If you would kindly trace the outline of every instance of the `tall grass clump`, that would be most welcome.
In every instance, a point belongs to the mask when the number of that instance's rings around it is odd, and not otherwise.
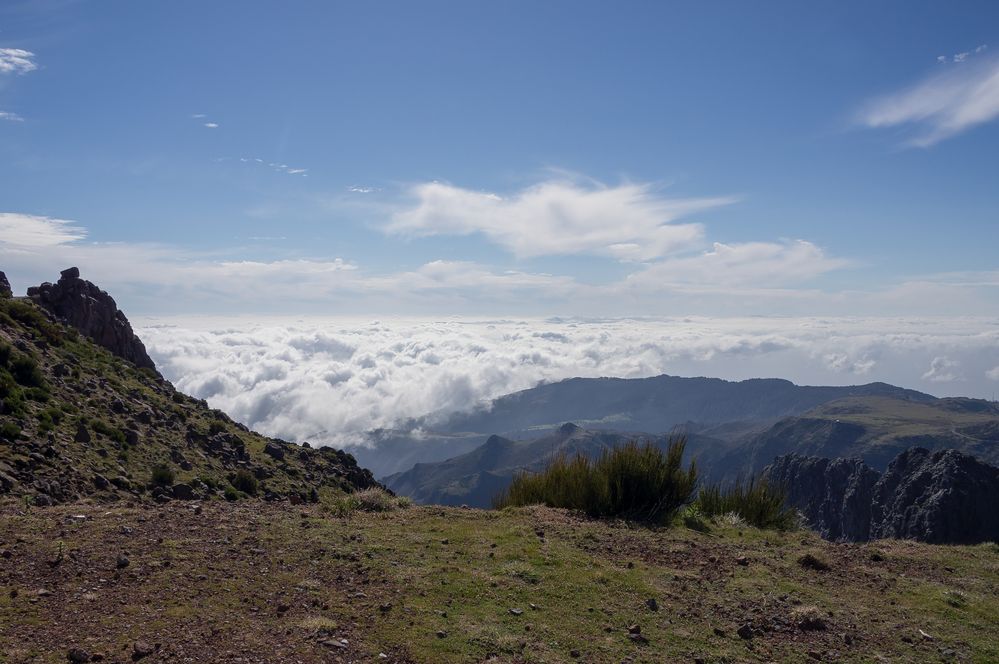
[[[555,457],[544,470],[536,473],[524,472],[516,476],[510,486],[495,498],[494,506],[498,508],[538,504],[581,511],[593,517],[616,517],[660,524],[670,522],[681,507],[690,501],[697,484],[697,471],[693,462],[686,470],[681,466],[686,440],[683,436],[671,439],[665,451],[651,444],[640,445],[635,442],[605,450],[594,460],[580,455],[570,458],[564,455]]]
[[[717,517],[729,514],[735,514],[748,524],[761,529],[792,530],[798,525],[797,510],[786,506],[786,493],[783,488],[770,484],[765,478],[753,477],[747,481],[739,480],[727,486],[713,485],[701,487],[696,503],[701,513],[710,517]]]

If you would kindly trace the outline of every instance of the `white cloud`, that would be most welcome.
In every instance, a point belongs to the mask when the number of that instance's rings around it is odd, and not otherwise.
[[[17,114],[17,113],[4,111],[0,111],[0,120],[16,122],[23,122],[24,118]]]
[[[219,124],[214,122],[205,122],[203,126],[207,128],[213,129],[219,127]]]
[[[193,119],[202,119],[207,117],[206,114],[200,113],[196,113],[189,116]]]
[[[992,380],[999,381],[999,365],[985,372],[987,377]]]
[[[763,288],[794,284],[849,265],[848,261],[827,257],[820,247],[808,242],[799,240],[778,243],[756,242],[733,244],[715,243],[711,250],[692,256],[664,260],[629,276],[627,282],[632,285],[667,290],[690,288]]]
[[[939,356],[932,358],[929,369],[922,375],[922,379],[934,382],[952,382],[960,379],[959,368],[958,363],[953,361],[946,357]]]
[[[880,318],[724,318],[688,317],[590,320],[576,319],[520,319],[508,320],[400,318],[365,319],[319,318],[132,319],[160,369],[183,390],[203,398],[254,428],[285,438],[358,443],[370,428],[390,427],[410,418],[437,411],[465,410],[498,396],[546,381],[575,376],[641,377],[660,374],[717,376],[734,380],[764,376],[785,377],[801,384],[852,384],[879,380],[933,392],[959,388],[938,380],[959,364],[992,366],[999,363],[999,333],[992,319]],[[994,387],[984,377],[958,385],[967,395],[987,396]],[[919,371],[928,364],[938,369],[924,378]]]
[[[553,180],[534,185],[509,196],[470,190],[439,182],[419,184],[409,189],[414,204],[396,212],[387,228],[389,232],[414,236],[482,234],[521,257],[575,254],[603,255],[623,260],[650,260],[695,246],[703,236],[702,225],[671,223],[690,214],[734,202],[732,198],[668,198],[659,194],[648,184],[624,184],[616,186],[560,180]]]
[[[0,48],[0,74],[24,74],[35,70],[39,67],[34,60],[35,54],[26,50],[14,48]]]
[[[0,213],[0,247],[19,251],[57,246],[81,240],[86,237],[86,231],[72,221],[40,216],[15,213]]]
[[[908,146],[927,147],[977,126],[994,120],[999,114],[999,58],[968,58],[972,53],[959,53],[952,60],[960,65],[935,73],[912,87],[872,101],[856,117],[861,125],[871,128],[885,128],[900,127],[910,131],[910,137],[905,141]],[[984,47],[976,53],[985,51]]]

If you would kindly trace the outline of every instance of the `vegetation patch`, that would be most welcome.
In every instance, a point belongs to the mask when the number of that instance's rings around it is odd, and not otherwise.
[[[606,450],[595,460],[579,455],[571,459],[563,455],[556,458],[540,473],[520,473],[494,503],[497,508],[543,504],[549,506],[581,511],[592,517],[616,517],[656,524],[668,524],[683,506],[691,501],[697,482],[697,470],[693,462],[686,470],[681,465],[686,441],[684,437],[671,439],[665,451],[650,444],[640,445],[634,442]]]
[[[718,517],[730,514],[738,515],[744,522],[758,528],[782,530],[790,530],[796,528],[799,520],[796,510],[786,506],[786,492],[780,487],[773,486],[763,478],[754,477],[746,481],[737,481],[724,487],[717,485],[702,487],[696,503],[702,513],[710,517]]]

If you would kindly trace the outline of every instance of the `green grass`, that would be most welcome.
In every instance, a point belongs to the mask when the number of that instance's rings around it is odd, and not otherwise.
[[[275,661],[325,661],[319,639],[348,637],[352,646],[343,659],[375,662],[383,651],[394,661],[453,663],[491,660],[503,663],[575,661],[611,661],[804,662],[809,650],[839,662],[939,661],[939,648],[953,648],[962,662],[999,661],[998,615],[999,553],[988,547],[934,546],[905,542],[878,542],[884,561],[870,561],[870,547],[823,542],[812,533],[770,531],[718,523],[706,534],[683,528],[651,529],[617,521],[580,518],[565,511],[534,507],[490,511],[428,507],[378,512],[353,511],[348,519],[331,516],[320,504],[289,508],[267,503],[211,504],[197,517],[188,509],[163,509],[158,519],[142,508],[72,506],[34,510],[24,516],[0,511],[0,540],[23,539],[10,563],[12,584],[33,560],[51,559],[54,532],[78,558],[65,561],[65,580],[51,579],[58,597],[36,603],[3,601],[8,587],[0,587],[0,653],[37,649],[43,662],[65,661],[65,648],[52,649],[58,630],[86,633],[97,651],[111,654],[137,638],[174,643],[168,635],[190,630],[193,648]],[[128,548],[138,578],[100,584],[121,547]],[[796,561],[808,552],[822,558],[830,567],[825,572],[803,567]],[[741,624],[776,625],[746,641],[735,635]],[[626,628],[638,623],[649,644],[633,643]],[[278,634],[293,645],[277,655],[269,639]],[[98,602],[87,601],[78,590],[97,586]],[[82,512],[94,518],[67,524],[66,515]],[[282,601],[292,608],[279,618],[275,607]],[[79,630],[80,625],[101,623],[102,630]],[[805,619],[826,629],[796,627]],[[931,634],[935,641],[923,641],[919,629]],[[657,612],[646,604],[655,597]]]

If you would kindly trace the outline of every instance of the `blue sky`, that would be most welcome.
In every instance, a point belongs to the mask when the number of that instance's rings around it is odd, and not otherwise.
[[[337,2],[7,2],[0,7],[0,264],[19,290],[73,262],[133,311],[468,314],[613,316],[638,314],[985,315],[999,314],[999,186],[999,5],[993,2],[672,2]]]

